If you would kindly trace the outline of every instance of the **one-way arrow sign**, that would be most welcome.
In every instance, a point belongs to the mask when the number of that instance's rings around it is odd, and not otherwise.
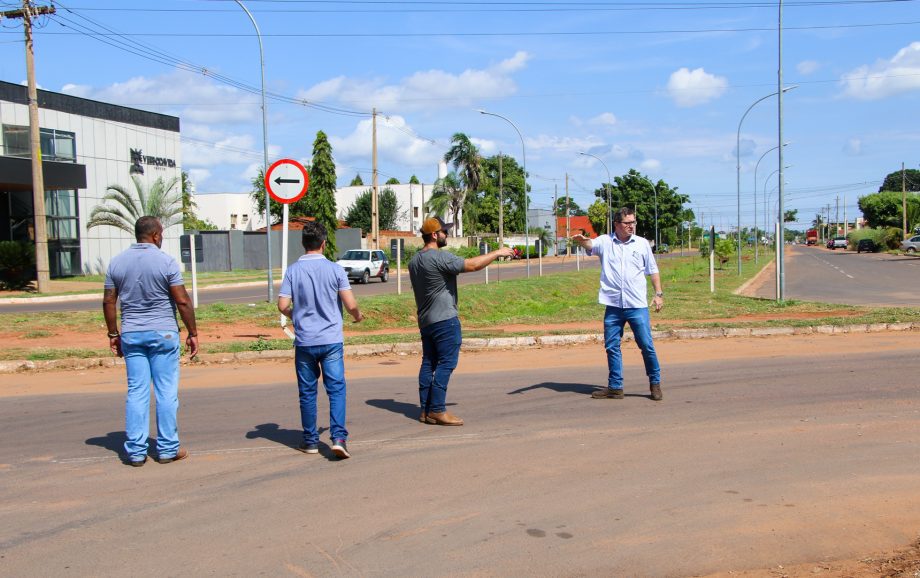
[[[266,172],[264,182],[270,197],[281,203],[288,204],[298,201],[306,194],[309,183],[309,175],[301,163],[292,159],[281,159],[272,164]]]

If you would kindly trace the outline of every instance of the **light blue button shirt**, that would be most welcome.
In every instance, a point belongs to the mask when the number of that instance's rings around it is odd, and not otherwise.
[[[591,255],[597,255],[601,263],[600,285],[598,299],[600,304],[623,308],[648,308],[646,276],[658,273],[658,268],[649,241],[634,234],[625,241],[621,241],[614,235],[602,235],[592,240]]]

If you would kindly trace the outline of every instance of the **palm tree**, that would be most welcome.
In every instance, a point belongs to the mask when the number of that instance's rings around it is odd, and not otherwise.
[[[178,182],[178,178],[173,178],[167,181],[159,177],[147,191],[144,185],[137,175],[131,175],[137,193],[136,198],[120,185],[116,184],[107,186],[107,192],[102,199],[103,203],[94,208],[87,223],[87,229],[102,226],[112,226],[133,235],[135,222],[142,216],[150,216],[158,218],[165,229],[182,222],[183,211],[182,192],[174,190]]]
[[[451,137],[452,146],[444,156],[444,161],[451,164],[459,175],[459,179],[463,186],[461,193],[462,197],[466,197],[469,193],[477,191],[480,185],[482,172],[482,160],[477,148],[465,133],[456,133]],[[461,207],[464,203],[464,198],[458,200]]]
[[[460,211],[463,206],[465,197],[465,191],[461,185],[456,173],[451,172],[444,177],[436,181],[433,187],[432,193],[426,204],[429,214],[444,215],[448,214],[452,215],[452,222],[457,223],[459,218]],[[453,230],[454,237],[458,234],[456,224]]]

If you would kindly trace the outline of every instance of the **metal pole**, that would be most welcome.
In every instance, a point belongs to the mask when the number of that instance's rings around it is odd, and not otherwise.
[[[779,234],[777,254],[777,265],[778,289],[777,300],[781,302],[785,299],[784,241],[784,169],[783,148],[781,145],[778,149],[779,190],[778,225]],[[783,92],[782,87],[783,83],[782,52],[782,17],[783,1],[779,0],[778,5],[778,74],[777,78],[778,102],[778,143],[783,143]]]
[[[757,174],[760,163],[766,155],[776,149],[778,146],[765,151],[756,164],[754,174],[754,223],[755,231],[754,229],[755,243],[755,265],[758,261],[758,255],[759,237],[757,233],[757,197],[756,193],[757,189]]]
[[[525,211],[525,237],[526,259],[526,272],[527,278],[530,278],[530,254],[529,237],[528,218],[529,206],[526,180],[527,176],[526,167],[526,149],[523,137],[517,126],[509,119],[499,114],[485,111],[480,109],[479,111],[481,114],[498,117],[507,122],[512,126],[517,133],[522,143],[522,160],[523,180]]]
[[[777,91],[759,99],[749,106],[739,121],[736,136],[736,170],[737,192],[737,271],[740,276],[741,272],[741,252],[742,248],[741,239],[741,220],[740,197],[740,132],[743,121],[747,115],[753,108],[757,104],[777,94]]]
[[[258,26],[253,16],[240,0],[233,0],[245,11],[256,31],[259,45],[261,78],[261,99],[263,134],[263,173],[268,170],[269,165],[268,158],[267,113],[265,91],[265,75],[264,52],[261,34]],[[270,196],[266,188],[265,195],[265,208],[268,273],[267,301],[273,301],[273,283],[271,239]]]

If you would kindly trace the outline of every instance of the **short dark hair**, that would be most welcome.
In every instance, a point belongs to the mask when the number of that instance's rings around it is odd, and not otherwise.
[[[327,238],[327,232],[325,227],[322,223],[315,221],[308,221],[304,223],[302,233],[302,245],[306,251],[314,251],[319,249]]]
[[[622,207],[615,212],[613,217],[614,223],[621,223],[626,216],[635,215],[635,210],[629,207]]]
[[[431,242],[435,237],[437,233],[437,231],[433,233],[422,233],[422,237],[423,243],[427,244]]]
[[[149,238],[154,234],[162,231],[162,226],[160,222],[156,217],[150,216],[142,216],[135,222],[135,237],[138,242],[141,242],[141,239],[145,239]]]

